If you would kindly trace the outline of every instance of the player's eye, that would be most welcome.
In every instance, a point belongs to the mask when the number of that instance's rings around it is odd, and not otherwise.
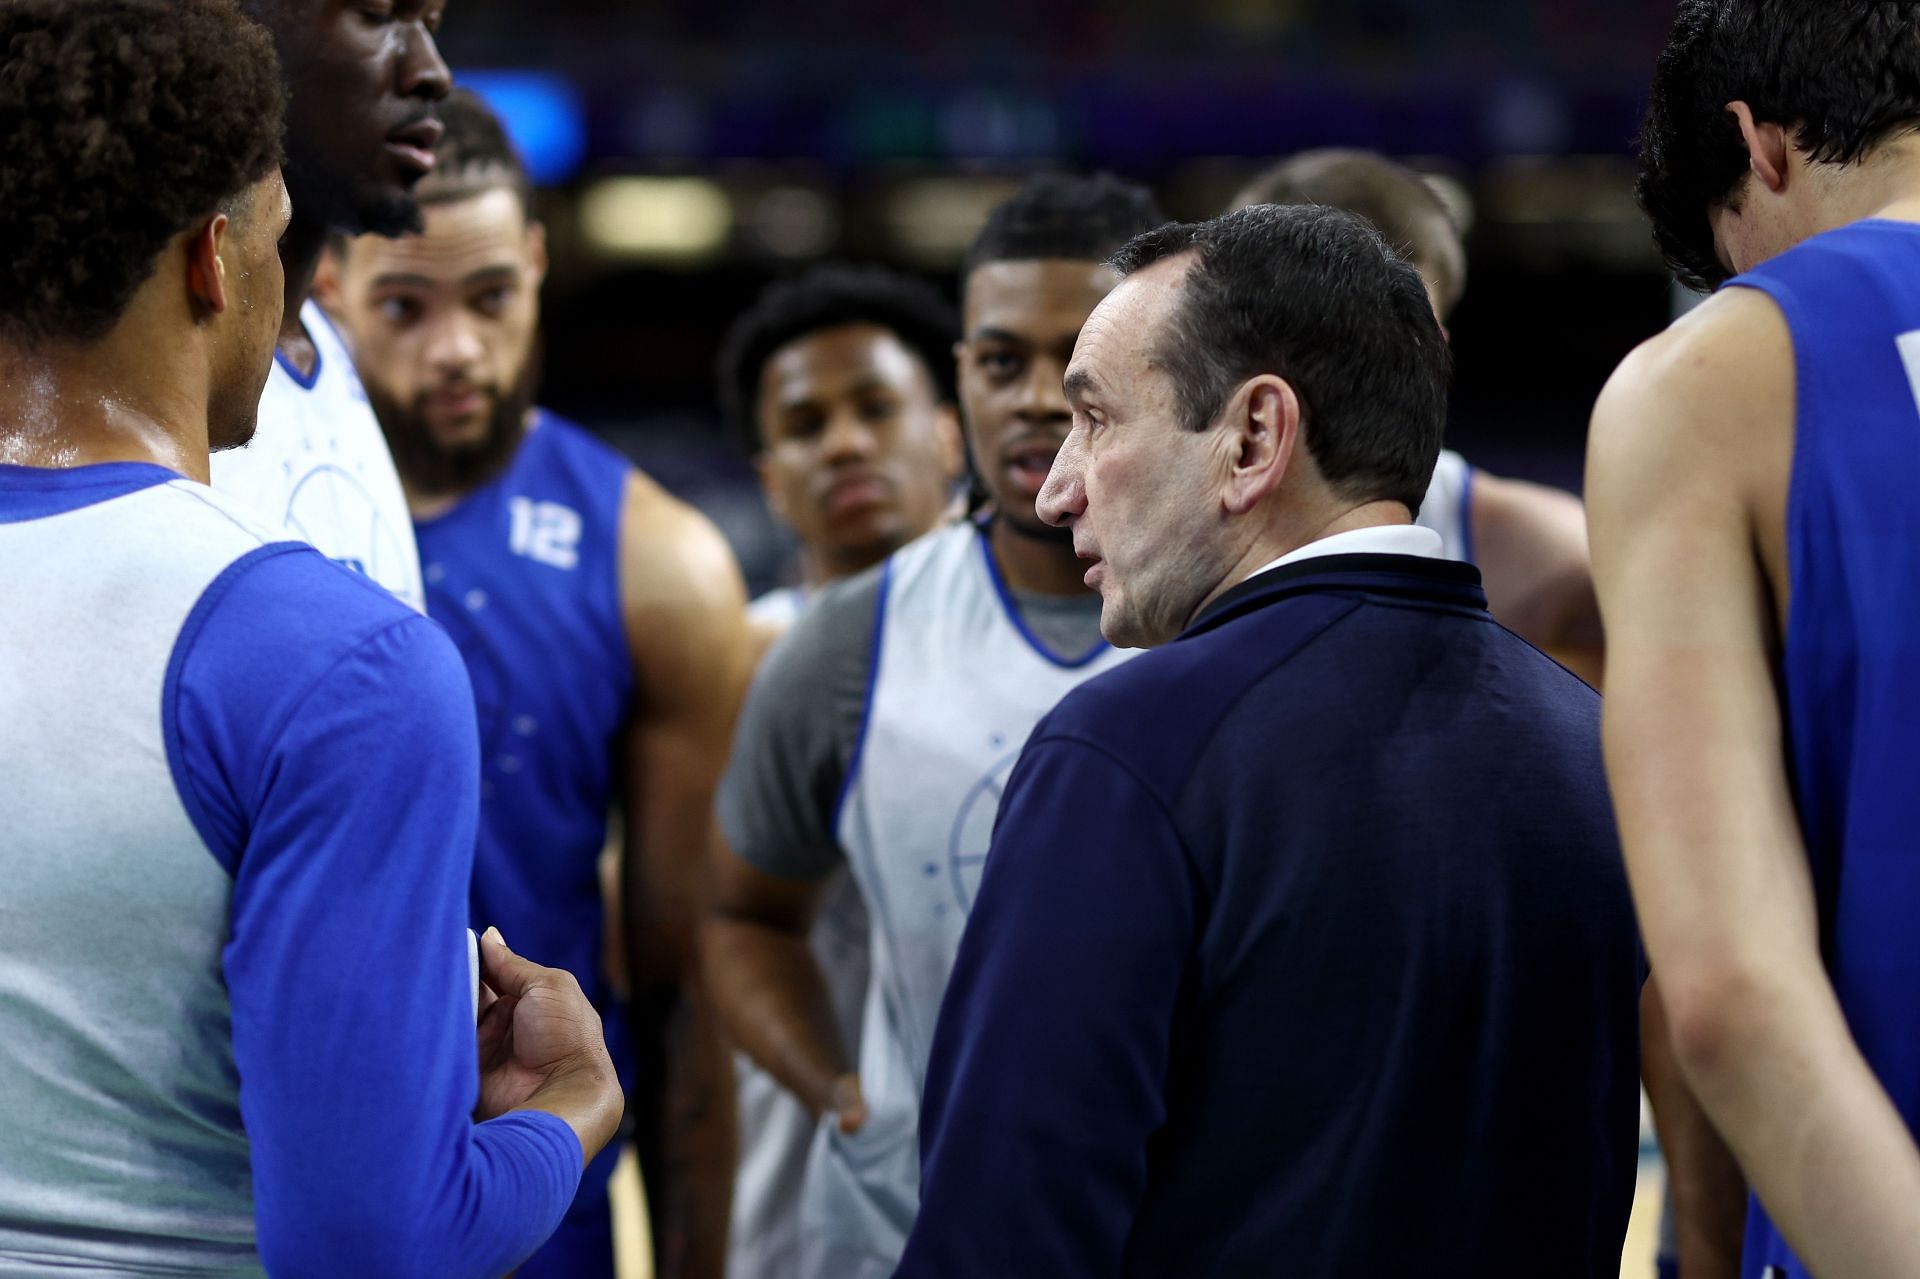
[[[818,435],[824,427],[826,417],[816,410],[802,409],[789,412],[781,422],[781,437],[787,439],[806,439]]]
[[[989,349],[980,353],[977,357],[977,362],[982,370],[991,378],[997,380],[1006,380],[1017,376],[1025,366],[1025,359],[1015,352]]]
[[[392,296],[379,300],[378,311],[382,318],[392,325],[403,327],[412,323],[419,318],[421,308],[415,299],[402,296]]]
[[[511,288],[503,285],[487,289],[475,295],[471,300],[470,305],[481,314],[490,318],[498,318],[503,312],[512,292]]]
[[[881,422],[891,420],[899,415],[901,406],[898,400],[888,397],[874,397],[860,403],[858,407],[859,416],[865,422]]]

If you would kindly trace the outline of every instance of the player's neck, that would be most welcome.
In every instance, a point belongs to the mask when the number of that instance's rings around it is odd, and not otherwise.
[[[281,255],[284,278],[284,311],[278,350],[302,377],[311,377],[317,362],[317,352],[301,320],[301,310],[310,294],[319,263],[327,245],[329,230],[324,224],[314,224],[301,219],[297,210],[281,242]]]
[[[989,544],[1004,581],[1011,589],[1040,595],[1069,596],[1089,594],[1083,578],[1089,566],[1075,555],[1070,538],[1032,535],[1015,528],[1005,519],[993,518],[988,527]]]
[[[1822,202],[1822,231],[1868,218],[1920,222],[1920,138],[1908,136],[1877,147],[1865,160],[1831,177]]]
[[[208,481],[207,404],[204,390],[198,395],[178,381],[155,376],[156,363],[142,355],[151,348],[132,335],[118,329],[105,340],[85,346],[26,349],[0,344],[0,463],[49,468],[68,468],[112,462],[149,462],[203,483]]]

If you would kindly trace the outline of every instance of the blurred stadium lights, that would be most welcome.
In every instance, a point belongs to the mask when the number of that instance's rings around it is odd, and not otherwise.
[[[499,115],[534,184],[548,187],[571,179],[580,168],[587,152],[587,109],[582,93],[565,75],[545,71],[496,69],[460,72],[459,83],[477,94]]]
[[[840,217],[834,201],[821,192],[809,187],[787,184],[768,188],[753,199],[748,214],[743,220],[758,245],[773,256],[790,259],[805,259],[824,255],[832,246],[840,230]]]
[[[705,264],[727,247],[733,226],[733,207],[727,193],[713,181],[698,177],[621,176],[602,179],[585,188],[579,203],[579,228],[586,246],[604,256],[686,266]]]
[[[955,267],[990,212],[1018,189],[1019,179],[994,177],[928,177],[909,180],[895,185],[885,198],[883,218],[891,242],[903,258],[922,268],[949,269]]]

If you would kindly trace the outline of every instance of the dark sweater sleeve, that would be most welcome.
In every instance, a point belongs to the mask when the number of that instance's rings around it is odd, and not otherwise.
[[[478,1071],[465,927],[478,801],[477,730],[464,664],[441,628],[312,554],[266,550],[217,581],[188,625],[169,686],[170,752],[183,795],[210,848],[235,877],[224,956],[242,1120],[250,1143],[258,1249],[274,1275],[497,1276],[510,1270],[552,1232],[579,1184],[583,1151],[569,1127],[553,1115],[524,1111],[475,1125]]]
[[[980,1276],[1116,1277],[1146,1182],[1148,1140],[1164,1123],[1172,1034],[1201,911],[1201,891],[1170,814],[1146,785],[1114,758],[1089,742],[1035,735],[1008,783],[984,876],[939,1018],[921,1117],[923,1204],[898,1275],[910,1279]]]

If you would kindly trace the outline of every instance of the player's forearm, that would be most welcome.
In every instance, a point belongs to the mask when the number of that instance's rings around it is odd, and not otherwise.
[[[1688,1083],[1749,1174],[1772,1218],[1812,1271],[1828,1279],[1888,1279],[1920,1273],[1920,1155],[1907,1128],[1859,1053],[1822,974],[1779,974],[1757,967],[1694,984],[1670,970],[1666,995],[1677,1056]]]
[[[837,1081],[854,1069],[840,1038],[831,997],[806,935],[723,914],[710,913],[702,929],[702,951],[710,992],[728,1037],[802,1102],[815,1117],[832,1108]]]
[[[1674,1056],[1656,976],[1646,984],[1642,1007],[1642,1076],[1651,1105],[1672,1193],[1676,1252],[1681,1274],[1690,1279],[1734,1279],[1738,1277],[1747,1205],[1747,1185],[1735,1159],[1688,1088]]]
[[[663,1279],[718,1279],[724,1272],[726,1238],[737,1149],[731,1062],[705,993],[692,984],[635,993],[634,1020],[641,1074],[636,1091],[635,1140],[646,1192],[657,1273]]]

